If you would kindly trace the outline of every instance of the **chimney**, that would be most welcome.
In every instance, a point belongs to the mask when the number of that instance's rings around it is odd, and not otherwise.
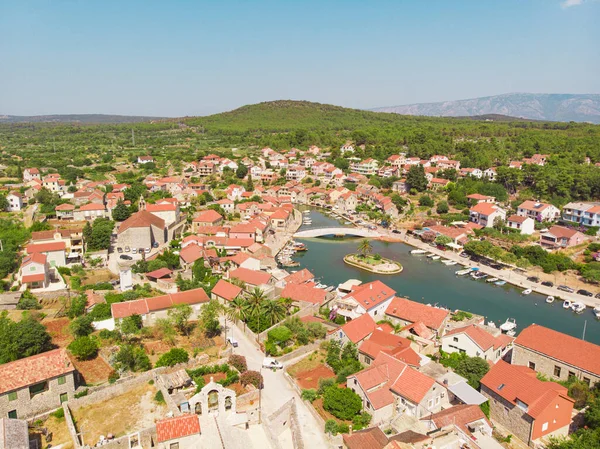
[[[370,290],[372,290],[373,286],[372,282],[370,285]]]
[[[352,435],[353,432],[352,425],[349,425],[349,435]]]

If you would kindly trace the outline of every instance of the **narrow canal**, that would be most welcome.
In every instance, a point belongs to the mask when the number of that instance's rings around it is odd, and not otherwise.
[[[399,261],[405,267],[401,274],[388,276],[372,274],[345,264],[342,259],[348,253],[355,252],[360,239],[354,238],[326,238],[302,239],[309,251],[296,254],[295,259],[301,264],[300,268],[307,268],[324,284],[335,286],[351,278],[360,280],[364,283],[379,279],[397,291],[397,295],[407,297],[415,301],[446,306],[452,310],[459,309],[482,315],[498,324],[502,323],[509,317],[515,318],[518,326],[517,332],[531,324],[535,323],[581,338],[586,320],[585,340],[600,344],[600,326],[590,309],[579,315],[562,308],[562,302],[557,300],[552,304],[545,303],[545,297],[534,293],[528,296],[520,295],[521,290],[507,284],[501,287],[493,285],[482,280],[477,281],[467,277],[457,277],[454,272],[461,269],[461,265],[445,266],[439,261],[432,261],[423,256],[414,256],[409,253],[413,248],[402,243],[392,243],[372,241],[373,251],[385,257]],[[339,225],[344,223],[312,209],[310,215],[313,224],[302,226],[301,230]]]

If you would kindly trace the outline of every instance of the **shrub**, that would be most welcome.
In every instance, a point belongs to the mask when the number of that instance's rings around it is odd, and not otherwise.
[[[111,318],[111,308],[110,304],[105,303],[101,303],[94,306],[94,307],[88,314],[92,319],[94,321],[100,321]]]
[[[132,372],[145,371],[149,370],[151,366],[150,360],[142,347],[130,345],[122,345],[115,358],[116,366],[120,369],[132,371]]]
[[[371,421],[372,417],[369,413],[363,411],[359,414],[353,417],[352,422],[353,420],[353,430],[359,430],[363,429],[367,427]]]
[[[254,385],[257,388],[262,388],[263,384],[263,376],[259,372],[255,371],[245,371],[240,377],[240,381],[243,386],[250,384]]]
[[[312,338],[317,339],[322,339],[326,337],[326,332],[327,334],[326,328],[320,323],[313,322],[309,322],[308,324],[307,322],[307,329]]]
[[[163,394],[161,390],[158,390],[154,397],[154,401],[159,404],[165,404],[165,400]]]
[[[71,276],[71,269],[63,266],[64,267],[57,267],[57,271],[62,275],[66,275]]]
[[[17,304],[17,309],[22,310],[33,310],[40,309],[43,307],[39,303],[36,297],[28,290],[23,292],[23,293]]]
[[[228,360],[228,363],[236,369],[241,373],[243,373],[247,371],[247,364],[246,359],[244,356],[240,355],[231,355]]]
[[[91,317],[87,316],[80,316],[72,321],[69,326],[69,329],[73,336],[76,338],[90,335],[94,330]]]
[[[76,339],[69,344],[67,348],[78,360],[89,360],[97,356],[98,350],[98,345],[95,339],[93,339],[88,336],[83,336]]]
[[[344,388],[340,388],[336,386],[326,388],[324,394],[323,407],[334,416],[340,419],[346,420],[351,419],[361,411],[362,407],[362,401],[360,397],[350,389]]]
[[[273,356],[277,356],[279,353],[277,346],[274,342],[267,340],[265,343],[265,352],[269,355]]]
[[[480,403],[480,408],[486,417],[489,419],[490,413],[490,405],[489,401],[487,401],[481,404]]]
[[[331,419],[325,422],[325,432],[330,434],[333,436],[337,435],[338,431],[337,432],[338,426],[337,421]]]
[[[278,345],[283,346],[291,339],[292,333],[288,327],[282,325],[277,327],[273,329],[268,332],[268,339]]]
[[[70,306],[67,312],[67,316],[71,319],[84,315],[87,302],[87,297],[84,295],[80,295],[72,299]]]
[[[64,419],[64,409],[61,407],[51,413],[51,417],[52,416],[60,420],[63,419]]]
[[[109,383],[112,384],[116,382],[120,377],[120,376],[116,370],[114,370],[109,374],[108,379]]]
[[[307,400],[310,402],[312,402],[317,399],[318,395],[317,391],[314,389],[303,389],[302,392],[301,396],[303,400]]]
[[[88,395],[89,391],[87,388],[81,391],[82,392],[75,393],[74,397],[76,398],[80,398]]]
[[[336,385],[335,379],[331,378],[319,378],[318,383],[318,393],[319,395],[323,395],[326,389],[332,386]]]
[[[472,318],[472,314],[468,312],[459,310],[452,316],[451,320],[454,321],[463,321],[464,319],[468,319]]]
[[[337,430],[338,433],[349,433],[349,425],[346,423],[338,423]]]
[[[422,195],[419,200],[419,206],[432,207],[434,204],[433,199],[428,195]]]
[[[156,367],[173,366],[180,363],[184,363],[188,361],[189,357],[188,353],[184,349],[178,348],[173,348],[166,353],[162,354],[155,365]]]

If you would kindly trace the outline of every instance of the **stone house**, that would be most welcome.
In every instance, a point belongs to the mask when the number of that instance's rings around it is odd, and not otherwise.
[[[592,387],[600,381],[600,346],[581,340],[577,338],[536,324],[532,324],[523,330],[514,342],[511,364],[526,366],[556,381],[566,381],[570,377],[575,377]]]
[[[27,421],[18,419],[14,419],[0,418],[0,449],[30,449],[30,445],[28,427]]]
[[[538,380],[535,371],[524,366],[511,365],[503,361],[498,361],[481,380],[481,393],[488,398],[490,406],[490,418],[507,429],[515,436],[532,447],[543,438],[553,436],[567,436],[570,424],[574,401],[568,395],[568,389],[557,383]]]
[[[174,201],[165,201],[154,204],[145,204],[146,211],[165,221],[165,226],[169,226],[174,223],[178,222],[180,218],[180,213],[179,204],[176,200]]]
[[[28,182],[34,180],[40,180],[41,178],[39,170],[36,168],[27,168],[23,170],[23,180],[24,182]]]
[[[512,344],[513,338],[501,333],[498,329],[495,329],[495,335],[480,326],[474,325],[454,329],[448,332],[441,338],[442,350],[447,353],[464,353],[470,357],[478,357],[495,363],[503,356]]]
[[[192,224],[193,231],[197,232],[200,227],[207,226],[218,226],[222,225],[223,221],[223,216],[217,212],[211,209],[203,211],[197,216],[193,219]]]
[[[75,206],[71,204],[67,203],[64,203],[59,205],[55,207],[55,211],[58,219],[74,219],[74,214]]]
[[[69,358],[65,349],[57,349],[0,365],[0,416],[15,419],[25,419],[59,408],[63,402],[73,399],[75,390],[77,386],[77,373],[73,364]]]
[[[166,243],[167,239],[167,231],[164,220],[145,210],[141,210],[131,216],[120,224],[118,231],[118,247],[143,248],[152,248],[154,243],[161,244]]]
[[[97,218],[111,218],[111,213],[107,210],[103,204],[91,203],[83,205],[73,211],[73,216],[74,220],[79,221],[93,221]]]
[[[213,288],[211,292],[211,299],[217,299],[221,304],[225,304],[232,301],[236,298],[240,297],[243,292],[242,288],[228,282],[226,280],[220,279]]]

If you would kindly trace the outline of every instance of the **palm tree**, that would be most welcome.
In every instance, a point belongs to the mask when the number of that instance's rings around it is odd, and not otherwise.
[[[264,300],[262,307],[262,313],[270,324],[272,326],[285,318],[286,314],[285,307],[278,301],[268,300]]]
[[[226,311],[226,317],[236,324],[240,321],[240,320],[244,322],[244,330],[246,327],[246,321],[248,317],[246,307],[246,301],[240,297],[236,297],[230,302],[228,307]]]
[[[369,240],[367,239],[362,239],[358,246],[358,250],[363,256],[363,257],[372,252],[372,246]]]
[[[293,300],[291,298],[287,298],[284,297],[280,298],[279,298],[278,302],[284,307],[287,315],[289,315],[293,304]]]

